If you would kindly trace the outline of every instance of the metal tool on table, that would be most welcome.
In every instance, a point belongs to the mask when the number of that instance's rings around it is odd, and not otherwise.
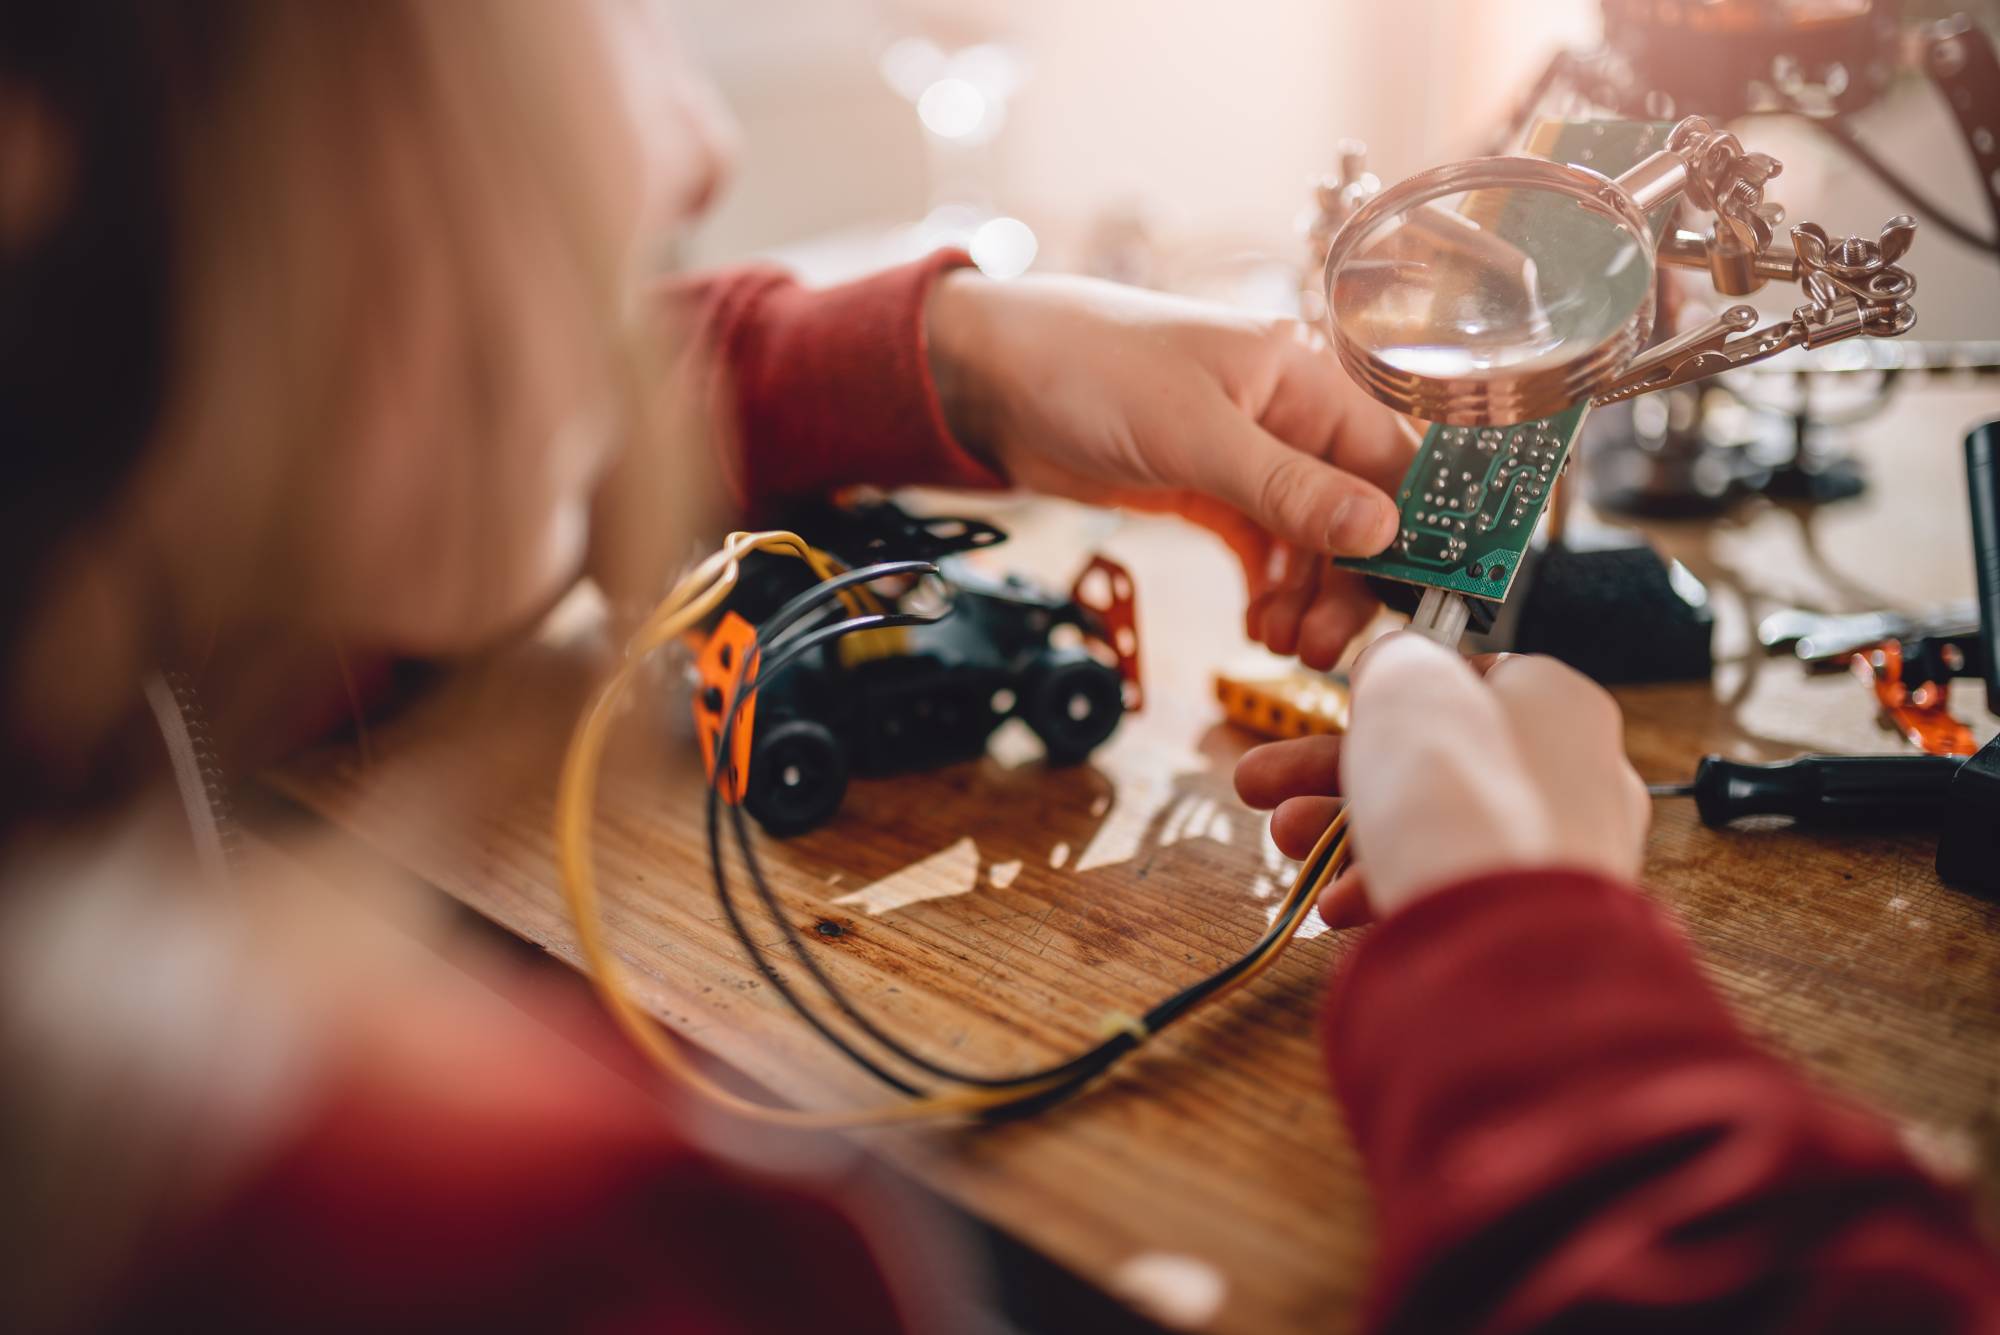
[[[1845,672],[1853,655],[1885,640],[1930,637],[1955,637],[1977,633],[1979,616],[1977,603],[1970,599],[1944,604],[1914,615],[1888,610],[1830,615],[1793,607],[1769,614],[1760,621],[1756,632],[1760,645],[1769,653],[1790,653],[1810,671]]]

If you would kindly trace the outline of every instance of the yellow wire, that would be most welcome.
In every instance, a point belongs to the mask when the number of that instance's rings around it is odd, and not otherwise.
[[[902,1123],[970,1113],[1028,1098],[1066,1082],[1066,1077],[1004,1088],[970,1088],[865,1109],[816,1111],[775,1107],[745,1099],[711,1079],[676,1040],[634,1000],[620,964],[605,942],[591,857],[596,783],[611,722],[646,658],[714,613],[736,584],[742,558],[757,550],[801,558],[822,581],[839,572],[836,563],[792,532],[732,532],[721,549],[680,580],[629,639],[620,663],[579,718],[559,778],[555,829],[560,877],[577,930],[578,946],[594,988],[621,1030],[656,1066],[716,1105],[754,1121],[800,1129],[825,1129]],[[1331,880],[1345,862],[1344,811],[1326,829],[1278,911],[1284,915]],[[1291,937],[1290,932],[1272,941],[1237,979],[1207,999],[1222,996],[1268,968]],[[1306,872],[1335,839],[1340,843],[1320,875],[1306,884]],[[855,589],[861,598],[850,602],[875,611],[880,605],[865,590]]]
[[[1302,898],[1316,899],[1324,888],[1332,883],[1347,862],[1346,835],[1348,812],[1343,805],[1319,837],[1303,864],[1292,890],[1278,908],[1278,917],[1289,914]],[[1246,984],[1268,968],[1290,943],[1304,923],[1306,914],[1300,913],[1285,933],[1269,942],[1243,972],[1205,999],[1204,1004],[1212,1004]],[[1307,872],[1337,840],[1337,845],[1322,872],[1308,884],[1303,883]]]

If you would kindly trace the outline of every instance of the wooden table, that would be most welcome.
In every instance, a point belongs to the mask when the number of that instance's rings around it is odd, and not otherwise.
[[[908,1042],[994,1072],[1041,1061],[1094,1040],[1109,1014],[1134,1012],[1241,951],[1263,928],[1289,869],[1230,790],[1231,765],[1248,741],[1217,721],[1208,673],[1243,650],[1237,575],[1218,544],[1167,522],[1133,519],[1107,545],[1137,571],[1152,701],[1089,766],[1045,772],[1030,740],[1003,733],[987,759],[923,777],[855,783],[841,819],[815,835],[763,848],[786,908],[823,964]],[[1160,1273],[1188,1281],[1182,1321],[1218,1331],[1320,1330],[1350,1325],[1370,1263],[1370,1205],[1323,1077],[1313,1025],[1325,977],[1355,942],[1315,924],[1267,977],[1167,1035],[1082,1100],[1017,1125],[868,1133],[867,1143],[916,1180],[1096,1285],[1172,1316]],[[1717,983],[1750,1025],[1826,1081],[1893,1114],[1932,1159],[2000,1200],[2000,909],[1941,887],[1923,837],[1710,832],[1684,802],[1661,806],[1648,860],[1648,885],[1685,918]],[[1807,515],[1763,505],[1713,525],[1656,526],[1654,536],[1707,582],[1717,603],[1721,664],[1714,683],[1624,690],[1631,753],[1648,778],[1684,777],[1705,751],[1765,760],[1803,750],[1896,750],[1859,686],[1752,653],[1747,630],[1766,609],[1798,602],[1835,610],[1921,605],[1971,592],[1958,444],[1964,425],[1992,407],[1990,391],[1936,386],[1906,393],[1867,433],[1875,489],[1864,499]],[[605,651],[588,606],[573,601],[537,641],[456,677],[359,748],[327,748],[271,778],[274,786],[501,926],[573,964],[577,956],[552,865],[551,780],[565,731]],[[816,1106],[873,1101],[882,1093],[810,1034],[762,983],[722,923],[707,881],[701,794],[681,705],[667,683],[630,718],[602,787],[597,851],[611,938],[649,1006],[681,1034],[778,1097]],[[1060,577],[1088,547],[1088,522],[1071,509],[1007,502],[1017,541],[995,554]],[[784,960],[774,927],[758,938]],[[1985,717],[1969,691],[1962,713]]]

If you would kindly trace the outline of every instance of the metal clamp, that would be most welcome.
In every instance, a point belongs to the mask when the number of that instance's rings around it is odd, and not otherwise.
[[[1853,236],[1834,242],[1818,224],[1804,223],[1791,229],[1801,283],[1820,306],[1832,305],[1844,294],[1872,307],[1907,307],[1916,286],[1914,277],[1895,263],[1910,249],[1917,227],[1913,217],[1903,213],[1886,222],[1875,242]]]
[[[1311,255],[1325,254],[1318,285],[1302,293],[1301,311],[1327,318],[1342,364],[1357,383],[1382,402],[1423,419],[1455,425],[1511,423],[1546,416],[1582,401],[1613,403],[1759,362],[1794,347],[1813,348],[1860,335],[1890,337],[1914,327],[1914,278],[1898,264],[1915,237],[1915,222],[1905,214],[1889,220],[1876,239],[1831,237],[1815,223],[1791,227],[1789,254],[1770,245],[1784,210],[1764,193],[1782,165],[1697,116],[1675,124],[1663,148],[1643,157],[1613,179],[1580,164],[1529,156],[1477,159],[1430,169],[1385,190],[1364,170],[1359,145],[1343,148],[1340,175],[1321,184],[1305,232]],[[1453,194],[1488,203],[1510,190],[1570,199],[1644,250],[1650,264],[1701,268],[1723,295],[1755,292],[1773,278],[1800,283],[1806,299],[1787,319],[1759,330],[1751,307],[1733,306],[1713,322],[1647,351],[1640,346],[1653,327],[1653,273],[1631,305],[1566,338],[1562,357],[1498,362],[1477,374],[1431,375],[1385,355],[1369,319],[1332,309],[1336,280],[1384,225],[1415,226],[1425,243],[1465,264],[1472,238],[1491,242],[1500,262],[1518,267],[1527,253],[1495,238],[1494,220],[1466,212],[1462,226],[1438,205]],[[1676,231],[1658,240],[1665,213],[1683,199],[1713,216],[1706,233]]]
[[[1710,241],[1718,249],[1756,254],[1768,248],[1776,225],[1782,218],[1782,210],[1764,201],[1764,186],[1782,172],[1782,164],[1770,155],[1746,151],[1735,135],[1715,130],[1701,117],[1688,117],[1675,126],[1667,147],[1689,164],[1686,196],[1692,204],[1717,217]]]
[[[1791,228],[1792,256],[1760,251],[1755,258],[1762,274],[1800,282],[1809,300],[1795,309],[1789,319],[1754,331],[1755,309],[1745,304],[1734,305],[1706,325],[1673,338],[1641,355],[1593,402],[1602,406],[1757,363],[1794,347],[1815,348],[1856,336],[1894,337],[1914,327],[1916,316],[1910,301],[1916,286],[1914,277],[1897,264],[1915,239],[1916,223],[1907,215],[1899,215],[1884,225],[1877,240],[1851,236],[1834,242],[1818,224],[1806,223]]]

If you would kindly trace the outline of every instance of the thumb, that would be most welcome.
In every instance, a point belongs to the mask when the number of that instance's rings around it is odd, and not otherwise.
[[[1202,455],[1207,465],[1206,488],[1243,512],[1275,537],[1325,555],[1366,556],[1381,552],[1395,536],[1400,516],[1390,496],[1372,484],[1282,441],[1232,407],[1219,415]]]

